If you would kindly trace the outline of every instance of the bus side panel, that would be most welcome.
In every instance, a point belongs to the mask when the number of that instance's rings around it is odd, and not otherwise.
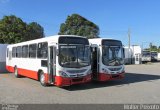
[[[13,73],[14,71],[14,67],[10,66],[7,66],[6,64],[6,68],[8,71]]]
[[[28,70],[20,68],[18,68],[18,74],[22,75],[23,76],[24,76],[38,80],[38,75],[37,71]]]
[[[19,74],[23,76],[37,80],[38,80],[38,73],[39,72],[30,70],[19,68],[18,69],[18,74]],[[10,72],[14,73],[14,67],[10,66],[6,66],[6,69]],[[45,74],[45,82],[48,83],[49,79],[49,77],[47,73],[43,73]]]
[[[20,68],[18,68],[18,74],[22,75],[23,76],[24,76],[38,80],[38,76],[37,71],[28,70]],[[10,72],[14,73],[14,67],[10,66],[6,66],[6,69]]]
[[[36,71],[23,69],[22,68],[18,68],[18,72],[20,75],[25,76],[29,78],[36,79],[34,80],[39,80],[38,77],[38,72]],[[49,79],[49,77],[47,73],[44,73],[45,77],[45,82],[48,83]]]

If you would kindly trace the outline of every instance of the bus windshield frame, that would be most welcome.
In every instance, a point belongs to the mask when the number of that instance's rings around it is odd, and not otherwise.
[[[91,60],[90,57],[90,46],[88,45],[78,45],[73,44],[69,45],[59,45],[59,62],[60,66],[68,68],[79,68],[89,66],[91,61],[89,60]]]
[[[142,57],[151,57],[151,52],[147,51],[142,51]]]
[[[151,52],[151,56],[158,56],[158,53],[156,52]]]
[[[102,63],[107,66],[119,66],[124,64],[124,54],[123,47],[121,41],[115,40],[102,40]]]

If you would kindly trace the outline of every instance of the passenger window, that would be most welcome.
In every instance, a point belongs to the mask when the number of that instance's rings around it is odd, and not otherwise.
[[[47,42],[43,42],[38,44],[37,57],[40,58],[47,58],[48,54],[48,43]]]
[[[27,58],[28,56],[28,45],[24,45],[26,46],[22,46],[22,56],[23,58]]]
[[[22,56],[22,50],[21,46],[18,46],[16,49],[16,56],[17,58],[21,58]]]
[[[37,45],[38,44],[32,44],[30,45],[29,46],[29,57],[32,58],[36,58]]]
[[[16,56],[16,47],[13,47],[12,50],[12,57],[15,58]]]

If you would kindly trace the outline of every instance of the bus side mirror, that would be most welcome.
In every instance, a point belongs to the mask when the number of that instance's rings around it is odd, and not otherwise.
[[[56,49],[56,54],[58,57],[59,53],[59,49]]]
[[[125,49],[123,47],[123,58],[125,58]]]
[[[92,54],[93,50],[92,47],[90,47],[90,51]]]
[[[94,52],[95,50],[95,48],[93,47],[91,47],[91,52]]]

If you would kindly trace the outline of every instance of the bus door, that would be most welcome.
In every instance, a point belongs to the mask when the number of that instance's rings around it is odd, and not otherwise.
[[[48,53],[49,53],[48,56],[48,72],[50,76],[50,82],[53,83],[55,82],[56,70],[56,46],[50,46],[48,50],[49,50]]]
[[[98,47],[95,46],[90,48],[93,50],[91,50],[92,54],[91,55],[92,59],[91,66],[92,72],[92,76],[93,80],[94,80],[98,79],[99,67],[99,54]]]
[[[135,64],[140,64],[141,63],[140,60],[140,54],[135,54]]]

